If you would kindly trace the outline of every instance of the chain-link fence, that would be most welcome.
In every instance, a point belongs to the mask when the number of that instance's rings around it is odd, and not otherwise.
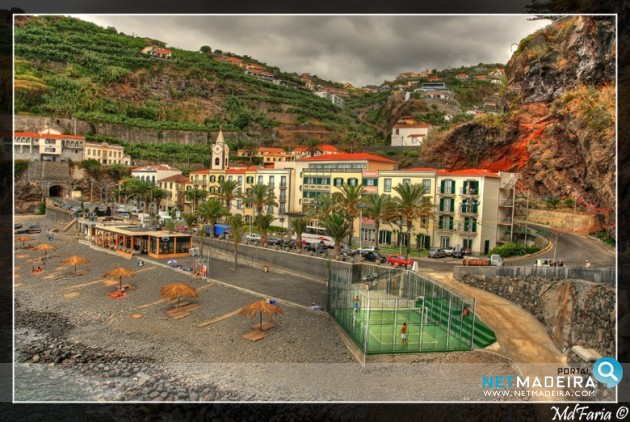
[[[328,293],[328,311],[333,318],[346,332],[365,354],[394,353],[408,353],[470,350],[475,346],[484,347],[496,341],[495,334],[475,317],[475,299],[441,285],[414,271],[363,266],[360,271],[330,271]]]

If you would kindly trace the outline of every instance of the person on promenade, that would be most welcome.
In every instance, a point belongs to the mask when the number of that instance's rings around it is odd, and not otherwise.
[[[404,322],[400,331],[401,335],[402,344],[407,344],[407,326],[406,322]]]
[[[469,309],[466,307],[464,307],[462,312],[462,316],[465,317],[467,317],[469,314]]]
[[[359,308],[359,298],[356,294],[353,300],[353,312],[355,315]]]

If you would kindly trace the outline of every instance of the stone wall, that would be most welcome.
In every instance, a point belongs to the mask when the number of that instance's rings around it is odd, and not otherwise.
[[[546,326],[553,341],[561,351],[566,352],[575,345],[596,349],[603,356],[615,354],[616,308],[616,299],[615,286],[600,284],[579,280],[561,280],[532,276],[521,278],[498,276],[472,275],[464,274],[459,281],[498,295],[515,303],[531,313]]]
[[[528,221],[531,223],[546,225],[566,231],[571,232],[582,232],[587,229],[596,227],[598,224],[596,217],[593,215],[574,214],[573,212],[565,212],[545,210],[531,209],[529,210]]]
[[[554,279],[573,279],[605,284],[615,286],[617,273],[615,268],[596,268],[574,267],[548,267],[526,266],[513,266],[509,264],[501,267],[481,266],[482,267],[469,266],[456,266],[453,270],[454,279],[461,281],[465,275],[480,276],[498,276],[521,279],[531,276],[535,276]]]
[[[261,247],[243,244],[239,244],[238,249],[239,254],[238,259],[239,264],[261,268],[266,265],[273,269],[286,270],[295,273],[302,274],[310,278],[322,281],[327,281],[329,267],[331,270],[344,270],[351,271],[353,267],[353,263],[326,259],[305,253],[300,255],[294,251],[290,252],[282,250],[276,250],[274,246],[265,248]],[[227,261],[233,262],[234,258],[234,243],[230,241],[203,238],[205,253],[210,244],[212,247],[212,257]],[[194,238],[196,244],[199,238]]]
[[[213,143],[219,132],[188,131],[184,130],[158,130],[133,127],[118,124],[100,123],[91,123],[81,120],[65,118],[54,118],[39,116],[17,116],[15,118],[15,130],[21,132],[36,132],[47,126],[65,133],[81,135],[91,134],[119,138],[130,143],[146,142],[153,143],[162,143],[173,142],[183,144],[202,144]],[[235,138],[235,134],[224,132],[226,140]]]
[[[46,217],[51,219],[53,221],[59,223],[68,223],[72,221],[76,217],[74,217],[73,213],[67,210],[56,207],[53,206],[51,201],[47,199],[46,204]]]

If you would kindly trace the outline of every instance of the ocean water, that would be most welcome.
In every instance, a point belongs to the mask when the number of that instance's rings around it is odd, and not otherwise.
[[[95,381],[67,371],[58,365],[51,367],[46,364],[17,363],[15,367],[14,396],[15,401],[29,401],[74,402],[78,401],[89,402],[115,401],[117,391],[99,384]]]

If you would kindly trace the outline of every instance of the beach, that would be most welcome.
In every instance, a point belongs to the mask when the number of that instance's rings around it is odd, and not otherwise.
[[[380,356],[364,366],[348,350],[340,333],[324,312],[307,310],[311,297],[325,298],[325,283],[302,280],[304,295],[295,300],[283,299],[281,290],[274,296],[285,315],[273,319],[277,326],[268,330],[267,338],[254,342],[242,338],[257,320],[233,313],[243,306],[264,299],[266,292],[251,292],[238,287],[238,278],[276,280],[278,284],[291,282],[292,276],[242,266],[234,271],[232,262],[212,260],[212,280],[197,279],[188,272],[171,268],[164,262],[154,263],[147,260],[142,268],[135,261],[81,244],[71,228],[67,235],[55,233],[55,241],[48,241],[44,232],[30,236],[39,243],[51,243],[59,249],[49,252],[46,266],[40,263],[44,253],[25,249],[15,250],[16,377],[43,365],[88,386],[85,400],[120,401],[419,401],[483,400],[480,378],[489,372],[510,375],[518,374],[508,360],[485,351],[422,354],[402,356]],[[200,305],[184,318],[174,319],[168,312],[175,306],[160,297],[160,289],[169,283],[184,283],[198,289],[200,296],[188,302]],[[117,289],[118,283],[102,275],[121,265],[137,274],[122,281],[131,285],[124,298],[111,298],[109,293]],[[76,268],[79,275],[74,275],[74,267],[60,264],[60,260],[74,254],[91,261]],[[15,398],[19,402],[33,400],[26,386],[22,390],[16,385]],[[37,222],[42,228],[61,229],[62,225],[40,217]],[[44,266],[44,273],[34,275],[30,270],[35,265]],[[222,316],[226,318],[201,327],[196,325]],[[57,393],[50,401],[60,401]]]

